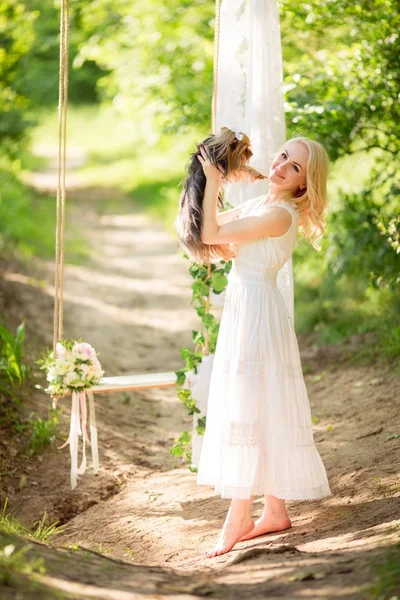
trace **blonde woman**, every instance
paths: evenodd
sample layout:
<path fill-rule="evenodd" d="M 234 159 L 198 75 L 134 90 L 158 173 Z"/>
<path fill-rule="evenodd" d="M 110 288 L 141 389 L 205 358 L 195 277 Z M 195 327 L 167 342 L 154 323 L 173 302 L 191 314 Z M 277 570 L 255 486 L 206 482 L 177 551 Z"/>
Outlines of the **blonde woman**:
<path fill-rule="evenodd" d="M 206 177 L 201 238 L 205 244 L 229 245 L 235 254 L 232 264 L 211 376 L 206 428 L 198 469 L 197 482 L 201 485 L 212 485 L 220 497 L 232 499 L 229 510 L 215 547 L 205 554 L 210 558 L 230 551 L 237 542 L 292 527 L 285 501 L 315 499 L 331 495 L 324 465 L 314 442 L 310 409 L 293 321 L 277 284 L 277 273 L 291 257 L 299 231 L 314 247 L 324 232 L 324 214 L 327 202 L 326 189 L 329 161 L 326 151 L 320 144 L 305 137 L 297 137 L 288 141 L 274 159 L 269 174 L 270 188 L 267 195 L 252 199 L 231 210 L 218 214 L 217 202 L 224 176 L 211 162 L 204 147 L 198 157 Z M 258 495 L 265 495 L 265 506 L 262 516 L 254 523 L 251 514 L 253 498 Z"/>

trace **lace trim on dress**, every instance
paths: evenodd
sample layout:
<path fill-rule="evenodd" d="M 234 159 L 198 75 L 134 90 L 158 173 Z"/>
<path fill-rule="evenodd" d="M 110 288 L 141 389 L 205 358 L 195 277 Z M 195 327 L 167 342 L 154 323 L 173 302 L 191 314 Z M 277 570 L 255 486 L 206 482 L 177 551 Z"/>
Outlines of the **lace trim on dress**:
<path fill-rule="evenodd" d="M 238 422 L 231 421 L 229 424 L 228 439 L 228 446 L 233 447 L 243 447 L 256 446 L 259 441 L 259 429 L 257 424 L 246 424 Z"/>

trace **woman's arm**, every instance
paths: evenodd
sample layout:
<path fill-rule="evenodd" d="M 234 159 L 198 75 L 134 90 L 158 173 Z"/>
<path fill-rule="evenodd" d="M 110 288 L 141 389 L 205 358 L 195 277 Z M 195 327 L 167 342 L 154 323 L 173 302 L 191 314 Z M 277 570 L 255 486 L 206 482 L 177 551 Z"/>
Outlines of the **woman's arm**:
<path fill-rule="evenodd" d="M 265 236 L 276 237 L 285 234 L 291 225 L 292 216 L 285 208 L 273 207 L 268 211 L 259 215 L 254 215 L 231 221 L 225 224 L 219 225 L 217 218 L 218 213 L 217 208 L 218 196 L 222 181 L 222 174 L 208 159 L 205 149 L 200 148 L 202 155 L 198 157 L 203 167 L 206 177 L 206 183 L 203 200 L 203 224 L 201 234 L 201 241 L 206 244 L 219 244 L 238 243 Z"/>
<path fill-rule="evenodd" d="M 240 217 L 240 213 L 241 213 L 243 209 L 243 205 L 241 205 L 237 207 L 226 211 L 217 213 L 217 222 L 219 226 L 223 225 L 230 222 L 235 219 Z"/>
<path fill-rule="evenodd" d="M 242 203 L 238 206 L 232 209 L 217 213 L 217 222 L 219 226 L 223 225 L 230 222 L 235 219 L 239 218 L 241 214 L 248 204 L 253 202 L 254 198 L 246 201 Z"/>

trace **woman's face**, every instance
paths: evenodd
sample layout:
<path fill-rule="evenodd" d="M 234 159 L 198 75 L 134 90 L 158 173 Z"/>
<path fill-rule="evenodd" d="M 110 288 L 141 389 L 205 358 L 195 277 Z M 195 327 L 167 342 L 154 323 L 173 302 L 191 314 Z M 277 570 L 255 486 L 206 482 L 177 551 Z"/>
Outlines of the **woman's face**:
<path fill-rule="evenodd" d="M 292 142 L 288 141 L 282 151 L 276 155 L 272 163 L 268 178 L 273 186 L 281 190 L 287 190 L 295 192 L 299 189 L 306 189 L 306 168 L 308 156 L 308 150 L 302 143 L 294 141 Z"/>

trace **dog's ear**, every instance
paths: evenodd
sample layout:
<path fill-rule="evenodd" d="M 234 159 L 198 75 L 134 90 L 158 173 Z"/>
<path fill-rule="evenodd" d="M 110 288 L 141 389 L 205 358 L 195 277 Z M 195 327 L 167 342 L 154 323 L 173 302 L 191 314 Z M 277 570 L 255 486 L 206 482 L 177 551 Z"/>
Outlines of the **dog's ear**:
<path fill-rule="evenodd" d="M 228 177 L 227 176 L 228 181 L 232 182 L 249 181 L 254 181 L 267 179 L 267 176 L 261 173 L 255 169 L 247 166 L 244 166 L 230 173 Z"/>

